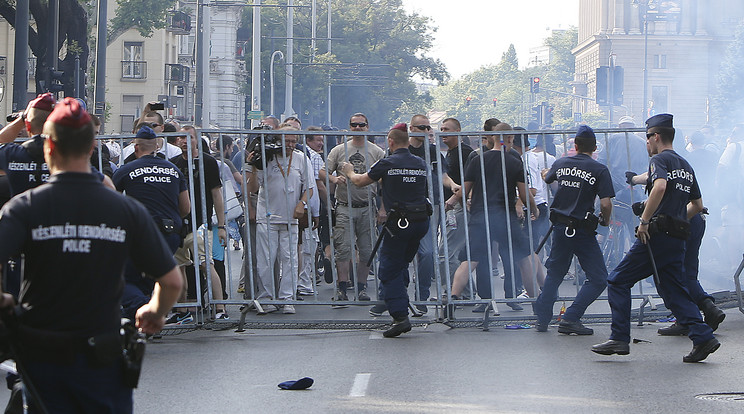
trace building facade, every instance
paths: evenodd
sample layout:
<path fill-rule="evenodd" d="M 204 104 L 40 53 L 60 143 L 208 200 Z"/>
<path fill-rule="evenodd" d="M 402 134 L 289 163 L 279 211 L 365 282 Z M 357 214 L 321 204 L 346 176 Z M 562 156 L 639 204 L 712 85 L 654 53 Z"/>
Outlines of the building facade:
<path fill-rule="evenodd" d="M 675 114 L 675 125 L 686 130 L 699 128 L 708 122 L 710 102 L 716 92 L 718 72 L 727 47 L 732 39 L 736 27 L 744 17 L 744 2 L 737 0 L 691 0 L 669 1 L 647 0 L 580 0 L 579 38 L 577 47 L 573 51 L 576 61 L 574 93 L 591 99 L 576 99 L 574 112 L 610 111 L 608 105 L 599 106 L 594 99 L 597 95 L 596 69 L 602 66 L 618 65 L 624 69 L 622 103 L 613 107 L 612 115 L 613 123 L 622 115 L 632 115 L 638 124 L 654 113 L 668 112 Z M 644 70 L 647 78 L 644 88 Z"/>

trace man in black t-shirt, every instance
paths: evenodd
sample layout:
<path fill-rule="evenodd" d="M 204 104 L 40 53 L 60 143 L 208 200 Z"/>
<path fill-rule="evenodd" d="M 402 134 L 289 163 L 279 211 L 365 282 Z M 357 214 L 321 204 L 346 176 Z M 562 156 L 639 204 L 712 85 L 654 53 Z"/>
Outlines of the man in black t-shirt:
<path fill-rule="evenodd" d="M 172 163 L 176 165 L 193 187 L 194 194 L 191 212 L 184 220 L 183 224 L 186 228 L 188 233 L 185 237 L 182 246 L 175 252 L 175 258 L 179 266 L 184 267 L 194 263 L 194 257 L 197 257 L 193 250 L 194 238 L 192 222 L 198 230 L 203 224 L 209 229 L 212 224 L 207 222 L 211 218 L 213 209 L 216 214 L 219 240 L 222 245 L 226 245 L 227 239 L 224 205 L 221 189 L 222 185 L 218 166 L 215 158 L 199 150 L 197 138 L 197 132 L 193 126 L 186 126 L 181 129 L 187 133 L 191 143 L 191 171 L 189 171 L 188 144 L 186 136 L 178 137 L 177 144 L 183 151 L 181 155 L 170 159 Z M 223 289 L 222 284 L 211 260 L 211 254 L 205 256 L 204 237 L 200 233 L 197 238 L 198 261 L 201 270 L 206 272 L 206 263 L 209 263 L 212 286 L 213 300 L 223 300 Z M 224 305 L 217 305 L 217 317 L 221 319 L 226 317 Z M 203 213 L 201 200 L 205 200 L 206 206 L 206 217 Z M 204 176 L 202 178 L 199 165 L 201 159 L 203 163 Z M 185 293 L 181 299 L 185 299 Z"/>
<path fill-rule="evenodd" d="M 24 280 L 18 307 L 13 309 L 14 299 L 6 293 L 0 294 L 0 310 L 14 313 L 19 325 L 13 336 L 25 369 L 26 380 L 33 382 L 42 404 L 57 412 L 132 412 L 132 389 L 125 383 L 120 333 L 121 325 L 120 301 L 124 282 L 122 275 L 125 260 L 130 257 L 137 267 L 156 280 L 156 288 L 152 299 L 137 311 L 136 324 L 145 333 L 157 333 L 162 327 L 167 313 L 181 290 L 180 276 L 166 245 L 146 209 L 138 202 L 105 188 L 91 172 L 89 158 L 93 148 L 94 136 L 91 118 L 74 98 L 67 98 L 57 104 L 44 125 L 44 156 L 52 175 L 46 184 L 18 196 L 5 205 L 0 216 L 0 262 L 17 253 L 24 256 Z M 40 412 L 38 401 L 31 399 L 32 412 Z"/>
<path fill-rule="evenodd" d="M 492 242 L 497 242 L 505 273 L 505 298 L 513 298 L 515 293 L 512 284 L 512 262 L 518 264 L 522 275 L 533 275 L 528 241 L 519 227 L 515 209 L 515 201 L 518 193 L 523 203 L 530 203 L 531 211 L 539 214 L 532 197 L 528 197 L 521 160 L 505 153 L 505 141 L 514 138 L 505 134 L 503 141 L 498 135 L 489 135 L 489 144 L 493 149 L 483 153 L 484 174 L 481 173 L 481 159 L 475 158 L 465 167 L 463 191 L 470 197 L 470 218 L 468 226 L 470 236 L 471 264 L 477 268 L 478 294 L 483 299 L 491 299 L 490 268 L 495 262 L 494 257 L 489 264 L 489 250 Z M 462 262 L 456 272 L 452 288 L 453 298 L 458 299 L 467 280 L 468 270 L 467 257 L 462 249 L 460 256 Z M 511 126 L 502 122 L 502 130 L 510 130 Z M 484 189 L 487 196 L 484 200 Z"/>

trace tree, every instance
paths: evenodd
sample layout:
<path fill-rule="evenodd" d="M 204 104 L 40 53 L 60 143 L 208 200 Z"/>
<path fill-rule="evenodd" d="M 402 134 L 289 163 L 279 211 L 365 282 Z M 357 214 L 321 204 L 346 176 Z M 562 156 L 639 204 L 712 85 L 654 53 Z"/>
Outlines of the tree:
<path fill-rule="evenodd" d="M 166 12 L 174 7 L 176 0 L 115 0 L 118 6 L 114 18 L 110 19 L 107 38 L 108 45 L 110 45 L 122 34 L 128 30 L 133 28 L 137 29 L 143 37 L 150 37 L 154 29 L 161 29 L 165 27 L 166 23 Z"/>
<path fill-rule="evenodd" d="M 88 59 L 89 49 L 87 40 L 88 34 L 88 14 L 86 8 L 77 0 L 59 0 L 59 12 L 58 41 L 57 50 L 51 52 L 59 55 L 58 68 L 64 72 L 65 95 L 72 96 L 73 92 L 73 79 L 76 55 L 80 57 L 81 70 L 85 71 L 85 63 Z M 29 11 L 35 23 L 29 29 L 29 46 L 36 59 L 35 73 L 37 74 L 36 85 L 37 93 L 42 93 L 42 88 L 39 82 L 44 79 L 41 75 L 48 73 L 49 68 L 47 56 L 49 52 L 47 39 L 51 36 L 50 29 L 52 25 L 48 15 L 47 1 L 39 0 L 29 0 Z M 15 28 L 15 20 L 16 14 L 15 3 L 7 0 L 0 0 L 0 15 Z"/>
<path fill-rule="evenodd" d="M 325 40 L 317 41 L 317 50 L 311 50 L 309 40 L 295 40 L 294 45 L 294 96 L 293 107 L 305 124 L 321 124 L 327 121 L 328 78 L 332 82 L 332 120 L 334 124 L 345 126 L 351 113 L 364 112 L 369 118 L 373 129 L 385 129 L 393 122 L 409 115 L 407 108 L 416 113 L 423 112 L 429 98 L 427 94 L 417 92 L 413 77 L 443 81 L 449 76 L 440 60 L 422 57 L 432 46 L 434 29 L 427 20 L 415 13 L 409 14 L 403 9 L 401 0 L 380 0 L 372 2 L 364 0 L 332 0 L 332 53 L 327 53 Z M 270 37 L 262 39 L 262 72 L 258 75 L 262 77 L 262 108 L 268 108 L 269 95 L 268 86 L 270 55 L 275 50 L 286 50 L 286 41 L 280 37 L 286 36 L 286 11 L 282 8 L 263 8 L 262 13 L 262 35 Z M 310 38 L 310 8 L 297 8 L 295 12 L 294 36 L 299 39 Z M 283 65 L 275 65 L 276 109 L 284 107 L 284 76 Z M 322 7 L 317 11 L 318 37 L 323 37 L 327 31 L 327 11 Z M 252 23 L 252 7 L 245 7 L 242 27 L 250 34 Z M 251 54 L 247 52 L 247 63 L 250 68 Z"/>
<path fill-rule="evenodd" d="M 722 61 L 718 79 L 718 84 L 716 96 L 712 103 L 714 123 L 721 128 L 730 128 L 741 119 L 744 117 L 744 68 L 741 64 L 744 59 L 744 22 L 737 27 L 733 40 L 728 47 L 725 55 Z"/>

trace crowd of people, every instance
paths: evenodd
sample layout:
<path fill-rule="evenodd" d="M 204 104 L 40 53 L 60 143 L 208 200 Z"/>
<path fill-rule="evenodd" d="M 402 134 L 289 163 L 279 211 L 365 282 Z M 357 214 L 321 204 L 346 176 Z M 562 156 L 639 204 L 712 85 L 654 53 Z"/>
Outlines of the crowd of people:
<path fill-rule="evenodd" d="M 363 175 L 394 153 L 370 131 L 370 122 L 363 112 L 350 115 L 348 129 L 332 136 L 315 126 L 304 128 L 298 118 L 264 117 L 259 130 L 235 138 L 226 134 L 201 134 L 195 127 L 166 119 L 148 105 L 133 127 L 134 139 L 127 143 L 111 139 L 97 145 L 89 161 L 102 182 L 144 203 L 163 235 L 181 271 L 183 286 L 179 303 L 204 295 L 215 302 L 213 318 L 220 320 L 230 319 L 222 300 L 233 294 L 242 294 L 259 314 L 275 312 L 294 314 L 301 296 L 316 296 L 321 279 L 334 284 L 333 309 L 345 308 L 352 301 L 379 300 L 368 312 L 375 317 L 389 311 L 382 284 L 371 290 L 368 281 L 384 258 L 375 256 L 375 243 L 392 207 L 385 205 L 382 184 L 359 186 L 349 181 L 349 175 Z M 439 146 L 427 115 L 417 114 L 406 125 L 408 152 L 426 162 L 427 198 L 431 205 L 430 227 L 418 241 L 414 256 L 415 302 L 411 310 L 417 317 L 427 312 L 426 301 L 441 294 L 448 316 L 453 317 L 457 300 L 474 302 L 473 312 L 492 312 L 490 299 L 502 295 L 510 309 L 523 310 L 522 303 L 534 301 L 539 331 L 547 330 L 559 286 L 576 255 L 582 272 L 579 294 L 561 322 L 561 333 L 592 334 L 579 320 L 589 304 L 606 289 L 609 268 L 596 242 L 607 234 L 596 226 L 615 220 L 631 226 L 637 222 L 630 209 L 613 209 L 613 200 L 628 205 L 646 198 L 641 188 L 649 183 L 631 179 L 649 168 L 648 141 L 629 131 L 598 139 L 590 128 L 582 125 L 576 134 L 556 143 L 550 134 L 532 136 L 495 118 L 485 120 L 482 133 L 462 134 L 460 122 L 453 117 L 439 121 Z M 708 127 L 691 134 L 677 151 L 689 159 L 701 189 L 714 187 L 727 177 L 741 175 L 743 126 L 736 126 L 725 148 L 705 136 Z M 22 182 L 36 184 L 45 181 L 43 164 L 11 160 L 20 145 L 7 143 L 0 152 L 0 163 L 12 190 L 7 198 L 27 188 L 16 183 L 15 174 L 20 172 Z M 125 315 L 133 318 L 137 309 L 150 300 L 155 283 L 129 261 L 122 303 Z M 38 136 L 43 122 L 35 119 L 35 112 L 51 110 L 53 103 L 47 95 L 30 103 L 24 120 L 15 120 L 0 132 L 0 142 L 9 143 L 25 133 Z M 741 226 L 742 191 L 728 191 L 720 207 L 723 226 Z M 230 293 L 226 263 L 227 250 L 245 248 L 237 290 Z M 194 309 L 181 305 L 170 314 L 168 324 L 194 323 Z M 196 290 L 195 273 L 209 277 L 210 292 Z M 623 116 L 618 127 L 625 129 L 636 127 L 632 118 Z M 502 273 L 503 288 L 493 288 L 494 273 Z M 33 154 L 34 138 L 24 144 L 23 154 Z M 17 289 L 19 277 L 6 280 L 6 289 Z M 708 173 L 717 159 L 718 174 Z"/>

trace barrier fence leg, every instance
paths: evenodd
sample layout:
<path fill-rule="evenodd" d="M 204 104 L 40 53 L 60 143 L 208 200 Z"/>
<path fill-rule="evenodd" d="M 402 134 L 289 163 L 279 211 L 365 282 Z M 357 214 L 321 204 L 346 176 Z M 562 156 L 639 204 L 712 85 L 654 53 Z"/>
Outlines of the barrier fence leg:
<path fill-rule="evenodd" d="M 743 303 L 741 285 L 739 277 L 742 272 L 744 268 L 744 256 L 738 267 L 735 273 L 733 278 L 735 283 L 738 302 L 738 307 L 740 312 L 744 313 L 744 307 Z"/>

